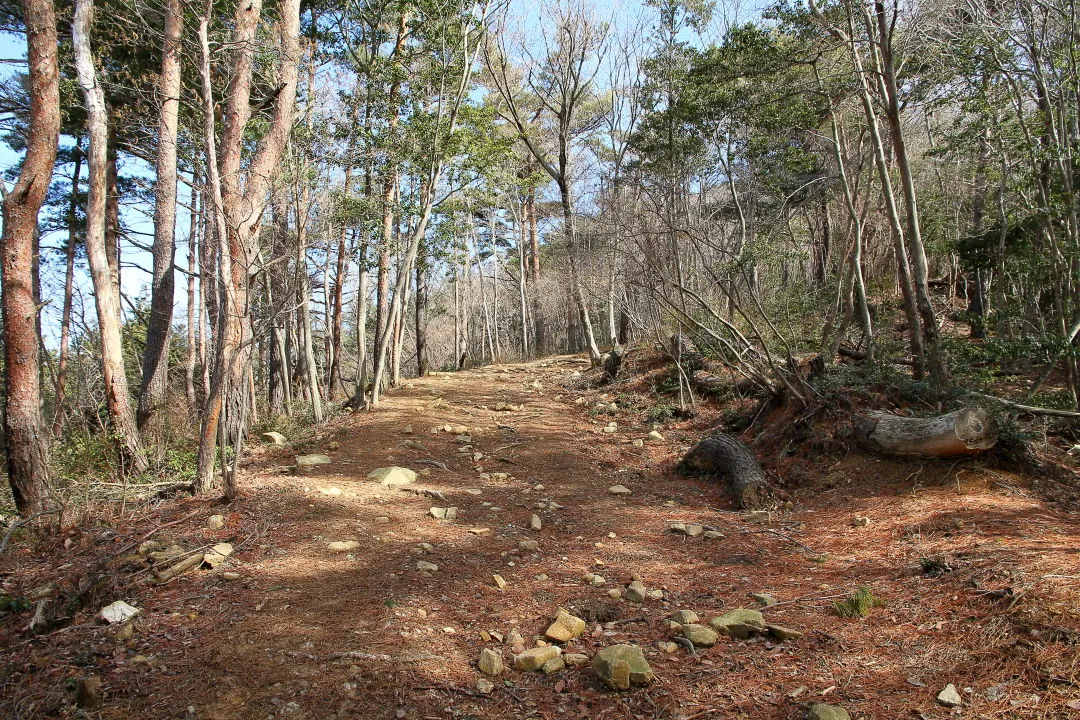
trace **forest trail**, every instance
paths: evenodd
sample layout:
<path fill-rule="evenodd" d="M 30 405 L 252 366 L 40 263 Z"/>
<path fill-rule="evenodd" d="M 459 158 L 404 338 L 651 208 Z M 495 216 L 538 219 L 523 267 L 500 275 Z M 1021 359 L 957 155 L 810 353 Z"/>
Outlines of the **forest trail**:
<path fill-rule="evenodd" d="M 814 483 L 791 494 L 794 507 L 762 523 L 730 508 L 716 484 L 676 476 L 673 464 L 705 429 L 691 421 L 663 429 L 663 440 L 647 438 L 651 427 L 641 412 L 591 413 L 604 391 L 573 391 L 565 384 L 589 365 L 573 356 L 416 379 L 389 394 L 378 410 L 340 418 L 307 452 L 327 453 L 333 462 L 302 476 L 289 469 L 295 452 L 282 447 L 257 450 L 241 481 L 242 498 L 227 511 L 225 529 L 206 530 L 206 518 L 220 511 L 199 498 L 175 503 L 132 536 L 192 513 L 191 521 L 161 529 L 155 540 L 193 545 L 232 541 L 237 552 L 217 570 L 194 570 L 163 586 L 130 586 L 125 598 L 141 609 L 130 640 L 86 617 L 71 631 L 19 646 L 7 659 L 25 708 L 90 673 L 102 678 L 103 706 L 86 716 L 108 718 L 700 718 L 802 718 L 811 703 L 836 703 L 856 717 L 946 717 L 934 698 L 948 682 L 959 688 L 965 704 L 988 717 L 1042 717 L 1047 677 L 1076 677 L 1075 635 L 1047 641 L 1047 628 L 1074 624 L 1076 581 L 1055 578 L 1075 574 L 1080 519 L 1050 507 L 1022 488 L 1022 478 L 972 465 L 913 465 L 858 455 L 817 460 Z M 531 648 L 560 606 L 585 618 L 587 631 L 566 650 L 591 655 L 610 643 L 640 643 L 657 677 L 651 686 L 617 694 L 601 686 L 591 668 L 569 668 L 551 676 L 510 670 L 509 636 L 516 629 Z M 806 633 L 794 642 L 725 639 L 694 654 L 668 648 L 664 618 L 688 608 L 706 620 L 738 607 L 761 609 L 768 621 Z M 885 603 L 864 618 L 840 619 L 832 606 L 859 586 L 868 586 Z M 488 694 L 477 690 L 477 658 L 484 647 L 499 651 L 508 668 Z M 395 465 L 431 471 L 403 488 L 381 486 L 365 477 L 373 469 Z M 613 599 L 636 576 L 664 598 Z M 667 532 L 672 522 L 699 523 L 714 530 L 695 537 Z M 431 517 L 432 506 L 458 508 L 453 521 Z M 461 452 L 464 439 L 444 427 L 467 428 L 472 451 Z M 762 609 L 750 593 L 768 593 L 778 604 Z M 356 541 L 352 551 L 332 551 L 329 543 Z M 630 489 L 629 496 L 609 493 L 616 483 Z M 582 577 L 599 573 L 606 582 L 593 585 Z M 433 563 L 438 571 L 419 571 L 417 562 Z"/>

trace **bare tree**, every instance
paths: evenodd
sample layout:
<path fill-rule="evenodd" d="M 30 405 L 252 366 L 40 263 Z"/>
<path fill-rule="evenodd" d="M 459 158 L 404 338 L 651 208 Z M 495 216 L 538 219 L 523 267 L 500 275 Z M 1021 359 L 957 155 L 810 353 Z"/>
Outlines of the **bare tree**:
<path fill-rule="evenodd" d="M 594 79 L 602 66 L 608 43 L 608 26 L 594 19 L 581 4 L 564 5 L 559 4 L 552 17 L 554 39 L 546 31 L 543 35 L 543 58 L 537 62 L 530 59 L 520 83 L 516 80 L 506 47 L 488 46 L 485 59 L 492 81 L 503 102 L 499 113 L 513 124 L 531 154 L 559 189 L 571 293 L 581 317 L 590 359 L 599 364 L 601 357 L 594 335 L 588 304 L 584 295 L 579 270 L 581 255 L 574 204 L 574 155 L 576 142 L 596 128 L 599 116 L 589 117 L 586 111 L 594 96 Z M 545 148 L 534 123 L 529 123 L 523 112 L 525 104 L 521 95 L 525 87 L 532 93 L 553 127 L 554 149 Z"/>
<path fill-rule="evenodd" d="M 49 473 L 45 432 L 40 411 L 39 342 L 36 324 L 38 310 L 34 295 L 33 265 L 34 243 L 38 214 L 48 189 L 56 158 L 60 125 L 59 87 L 56 20 L 52 0 L 24 0 L 22 6 L 27 38 L 27 55 L 29 71 L 29 122 L 26 154 L 17 182 L 10 192 L 5 191 L 3 201 L 3 227 L 0 270 L 4 335 L 5 385 L 4 425 L 8 478 L 17 508 L 26 517 L 48 506 Z"/>

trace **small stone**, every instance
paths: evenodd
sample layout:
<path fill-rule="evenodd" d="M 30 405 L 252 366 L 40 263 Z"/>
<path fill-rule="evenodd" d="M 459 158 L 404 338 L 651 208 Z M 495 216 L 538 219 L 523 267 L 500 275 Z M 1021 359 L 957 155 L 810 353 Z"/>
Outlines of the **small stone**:
<path fill-rule="evenodd" d="M 559 656 L 545 663 L 540 669 L 541 672 L 546 675 L 550 675 L 563 670 L 566 667 L 565 662 L 561 656 Z"/>
<path fill-rule="evenodd" d="M 222 578 L 228 581 L 235 581 L 240 580 L 242 576 L 240 573 L 232 571 L 227 571 L 222 573 Z"/>
<path fill-rule="evenodd" d="M 108 624 L 113 624 L 127 621 L 139 613 L 139 609 L 134 607 L 122 600 L 118 600 L 101 609 L 100 615 Z"/>
<path fill-rule="evenodd" d="M 553 623 L 549 626 L 545 632 L 546 637 L 557 642 L 565 643 L 580 636 L 586 630 L 586 624 L 584 620 L 569 613 L 563 609 L 560 609 Z"/>
<path fill-rule="evenodd" d="M 512 629 L 506 637 L 505 644 L 513 648 L 523 648 L 524 644 L 524 639 L 517 629 Z"/>
<path fill-rule="evenodd" d="M 332 462 L 331 458 L 323 454 L 309 454 L 296 457 L 297 468 L 299 472 L 305 472 L 313 469 L 320 465 L 330 464 Z"/>
<path fill-rule="evenodd" d="M 518 543 L 519 549 L 526 552 L 536 552 L 539 547 L 538 541 L 534 540 L 523 540 Z"/>
<path fill-rule="evenodd" d="M 540 531 L 542 528 L 542 522 L 539 516 L 533 513 L 530 520 L 530 526 L 532 530 L 536 531 Z"/>
<path fill-rule="evenodd" d="M 608 493 L 615 495 L 624 496 L 631 494 L 633 492 L 629 489 L 622 485 L 615 485 L 608 488 Z"/>
<path fill-rule="evenodd" d="M 347 541 L 336 541 L 328 543 L 328 549 L 335 552 L 349 552 L 360 547 L 360 542 L 353 540 Z"/>
<path fill-rule="evenodd" d="M 694 611 L 688 610 L 679 610 L 671 615 L 669 619 L 681 626 L 687 624 L 698 623 L 699 617 Z"/>
<path fill-rule="evenodd" d="M 333 452 L 340 450 L 340 443 L 336 441 L 330 441 L 326 446 L 327 451 Z"/>
<path fill-rule="evenodd" d="M 206 526 L 209 530 L 214 531 L 223 530 L 226 526 L 226 521 L 223 515 L 211 515 L 207 521 Z M 140 549 L 140 554 L 142 554 Z"/>
<path fill-rule="evenodd" d="M 769 634 L 776 639 L 782 642 L 796 640 L 803 637 L 804 633 L 784 626 L 769 624 L 767 628 Z"/>
<path fill-rule="evenodd" d="M 655 600 L 661 600 L 664 598 L 664 594 L 662 590 L 658 589 L 654 589 L 647 592 L 647 598 Z"/>
<path fill-rule="evenodd" d="M 404 434 L 412 434 L 413 432 L 413 427 L 410 425 L 406 425 L 402 430 L 403 435 Z"/>
<path fill-rule="evenodd" d="M 492 677 L 500 675 L 503 671 L 504 667 L 501 655 L 497 652 L 488 648 L 481 649 L 478 661 L 478 669 L 484 674 Z"/>
<path fill-rule="evenodd" d="M 644 446 L 644 441 L 641 439 L 634 439 L 632 443 L 634 447 L 638 447 L 639 448 Z"/>
<path fill-rule="evenodd" d="M 589 657 L 586 655 L 578 653 L 564 653 L 562 656 L 566 666 L 571 667 L 583 667 L 589 663 Z"/>
<path fill-rule="evenodd" d="M 504 590 L 508 584 L 502 576 L 498 574 L 494 574 L 492 577 L 495 584 L 499 590 Z"/>
<path fill-rule="evenodd" d="M 676 643 L 671 641 L 662 641 L 657 644 L 657 647 L 663 652 L 670 654 L 677 652 L 680 646 Z"/>
<path fill-rule="evenodd" d="M 456 519 L 458 511 L 458 507 L 450 507 L 446 508 L 436 507 L 431 507 L 429 510 L 429 514 L 434 518 L 439 519 L 452 520 Z"/>
<path fill-rule="evenodd" d="M 560 656 L 562 651 L 560 647 L 556 646 L 543 646 L 526 650 L 521 653 L 514 656 L 513 661 L 514 670 L 529 672 L 533 672 L 541 670 L 548 662 Z"/>
<path fill-rule="evenodd" d="M 774 597 L 767 593 L 751 593 L 750 597 L 757 601 L 762 607 L 768 607 L 776 604 L 777 602 Z"/>
<path fill-rule="evenodd" d="M 366 477 L 370 480 L 378 482 L 384 486 L 396 486 L 408 484 L 414 482 L 417 476 L 416 472 L 408 468 L 392 466 L 390 467 L 378 468 L 368 473 Z"/>
<path fill-rule="evenodd" d="M 479 678 L 476 682 L 476 690 L 482 694 L 489 694 L 493 691 L 495 686 L 494 683 L 486 678 Z"/>
<path fill-rule="evenodd" d="M 714 530 L 706 530 L 702 536 L 706 539 L 721 539 L 726 538 L 724 534 L 718 531 Z"/>
<path fill-rule="evenodd" d="M 430 572 L 436 572 L 439 570 L 439 566 L 433 563 L 425 561 L 417 561 L 416 566 L 417 571 Z"/>
<path fill-rule="evenodd" d="M 78 707 L 84 709 L 96 709 L 102 704 L 102 683 L 99 677 L 91 675 L 76 679 L 76 690 L 75 700 Z"/>
<path fill-rule="evenodd" d="M 331 497 L 338 497 L 342 495 L 341 489 L 336 487 L 326 487 L 324 488 L 320 488 L 319 491 L 323 495 Z"/>
<path fill-rule="evenodd" d="M 647 595 L 647 591 L 642 582 L 635 580 L 626 587 L 625 594 L 626 599 L 635 603 L 640 603 L 644 601 Z"/>
<path fill-rule="evenodd" d="M 215 545 L 208 551 L 204 555 L 204 563 L 208 564 L 211 568 L 215 568 L 226 560 L 233 552 L 233 545 L 229 543 L 220 543 Z"/>
<path fill-rule="evenodd" d="M 706 626 L 697 624 L 686 624 L 682 626 L 682 635 L 692 643 L 695 647 L 711 647 L 716 644 L 718 637 L 717 632 Z"/>
<path fill-rule="evenodd" d="M 743 521 L 753 523 L 769 524 L 771 521 L 771 513 L 767 511 L 754 511 L 743 516 Z"/>
<path fill-rule="evenodd" d="M 736 609 L 710 621 L 709 625 L 719 633 L 740 639 L 745 639 L 756 633 L 763 633 L 768 630 L 760 611 L 745 609 Z"/>
<path fill-rule="evenodd" d="M 653 430 L 648 435 L 649 439 L 656 441 L 663 441 L 664 437 L 659 431 Z"/>
<path fill-rule="evenodd" d="M 288 439 L 282 434 L 275 431 L 271 431 L 262 434 L 261 437 L 264 442 L 268 444 L 280 447 L 288 446 Z"/>
<path fill-rule="evenodd" d="M 871 521 L 869 517 L 856 515 L 853 519 L 851 523 L 853 527 L 865 527 L 870 525 Z"/>
<path fill-rule="evenodd" d="M 700 535 L 704 532 L 704 528 L 701 524 L 692 523 L 686 525 L 685 534 L 690 537 L 696 537 Z"/>
<path fill-rule="evenodd" d="M 632 685 L 642 685 L 651 682 L 655 677 L 642 652 L 641 648 L 634 645 L 620 644 L 603 648 L 594 657 L 592 665 L 598 676 L 610 687 L 616 690 L 626 690 Z"/>
<path fill-rule="evenodd" d="M 607 581 L 604 577 L 598 574 L 588 573 L 584 576 L 584 580 L 591 585 L 596 586 L 602 585 Z"/>
<path fill-rule="evenodd" d="M 387 516 L 378 516 L 373 519 L 375 524 L 384 525 L 390 523 L 390 518 Z"/>
<path fill-rule="evenodd" d="M 961 698 L 954 684 L 948 683 L 936 697 L 936 701 L 944 707 L 953 708 L 961 707 L 963 703 Z"/>
<path fill-rule="evenodd" d="M 812 706 L 809 711 L 808 720 L 850 720 L 850 716 L 846 709 L 839 706 L 818 703 Z"/>

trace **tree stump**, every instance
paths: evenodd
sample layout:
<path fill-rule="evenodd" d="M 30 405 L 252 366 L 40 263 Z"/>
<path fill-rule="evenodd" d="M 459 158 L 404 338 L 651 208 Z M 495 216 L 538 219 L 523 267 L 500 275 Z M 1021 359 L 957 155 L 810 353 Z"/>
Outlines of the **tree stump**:
<path fill-rule="evenodd" d="M 969 408 L 930 418 L 918 418 L 904 417 L 882 412 L 875 412 L 857 419 L 854 435 L 860 445 L 873 452 L 890 455 L 930 457 L 950 457 L 977 453 L 993 447 L 997 440 L 997 431 L 989 412 L 980 408 Z"/>
<path fill-rule="evenodd" d="M 686 455 L 679 464 L 678 470 L 684 474 L 714 477 L 726 484 L 730 493 L 741 508 L 752 510 L 769 509 L 773 504 L 773 494 L 761 468 L 749 448 L 738 439 L 719 430 L 702 439 Z"/>
<path fill-rule="evenodd" d="M 617 377 L 625 354 L 625 350 L 616 346 L 609 352 L 604 354 L 602 359 L 603 379 L 606 382 L 614 381 Z"/>

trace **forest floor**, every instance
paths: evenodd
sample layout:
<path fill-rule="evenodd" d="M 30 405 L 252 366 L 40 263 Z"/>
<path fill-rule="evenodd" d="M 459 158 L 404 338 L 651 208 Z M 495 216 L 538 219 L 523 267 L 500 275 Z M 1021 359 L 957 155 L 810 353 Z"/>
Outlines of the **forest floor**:
<path fill-rule="evenodd" d="M 0 557 L 0 587 L 8 597 L 51 597 L 70 617 L 37 637 L 26 634 L 33 610 L 0 615 L 0 717 L 177 718 L 667 718 L 679 720 L 804 718 L 812 703 L 840 704 L 855 718 L 1065 718 L 1080 714 L 1080 514 L 1036 491 L 1030 478 L 990 467 L 980 459 L 934 462 L 888 460 L 856 452 L 804 453 L 766 464 L 771 473 L 799 475 L 785 490 L 786 507 L 763 521 L 733 509 L 716 483 L 677 475 L 677 459 L 718 420 L 719 410 L 663 425 L 663 440 L 647 438 L 652 427 L 639 407 L 598 413 L 597 402 L 627 401 L 609 388 L 578 389 L 574 373 L 589 369 L 580 358 L 564 357 L 428 377 L 391 392 L 378 410 L 336 419 L 307 448 L 256 448 L 241 474 L 241 497 L 227 509 L 201 498 L 168 501 L 100 526 L 75 529 L 49 547 L 17 547 Z M 657 677 L 650 685 L 618 693 L 605 688 L 588 666 L 545 675 L 512 670 L 509 637 L 514 629 L 533 647 L 560 606 L 585 618 L 588 629 L 565 650 L 590 655 L 612 643 L 640 644 Z M 663 620 L 676 610 L 694 610 L 704 621 L 739 607 L 760 609 L 767 620 L 805 633 L 795 641 L 723 638 L 712 648 L 670 650 Z M 159 586 L 135 550 L 147 539 L 196 551 L 227 541 L 236 551 L 216 569 L 195 569 Z M 477 660 L 484 647 L 500 652 L 507 667 L 488 694 L 477 689 Z M 864 617 L 841 619 L 833 606 L 863 585 L 882 601 Z M 430 471 L 402 489 L 366 479 L 372 469 L 395 465 Z M 95 614 L 117 599 L 141 610 L 130 624 L 107 626 Z M 611 597 L 635 576 L 664 596 L 637 603 Z M 299 452 L 326 453 L 333 461 L 301 476 L 292 467 Z M 700 523 L 721 535 L 689 537 L 667 531 L 672 522 Z M 949 710 L 934 700 L 947 683 L 956 686 L 964 707 Z M 431 506 L 458 508 L 454 521 L 431 517 Z M 761 609 L 751 593 L 769 593 L 778 603 Z M 445 425 L 472 436 L 469 452 Z M 352 551 L 332 551 L 330 542 L 357 542 Z M 206 528 L 214 514 L 224 514 L 225 528 Z M 602 586 L 583 580 L 587 572 L 603 576 Z M 418 560 L 439 566 L 435 571 L 417 570 Z M 608 493 L 618 483 L 631 494 Z M 440 493 L 446 502 L 413 491 Z"/>

